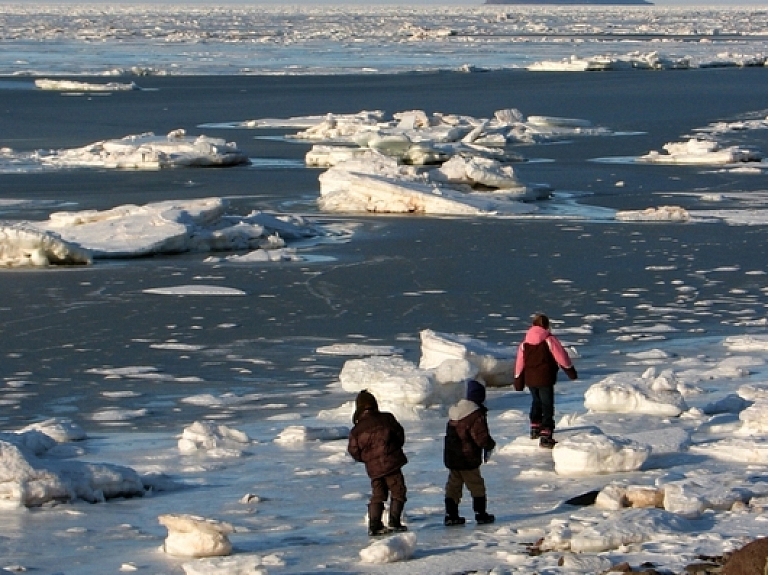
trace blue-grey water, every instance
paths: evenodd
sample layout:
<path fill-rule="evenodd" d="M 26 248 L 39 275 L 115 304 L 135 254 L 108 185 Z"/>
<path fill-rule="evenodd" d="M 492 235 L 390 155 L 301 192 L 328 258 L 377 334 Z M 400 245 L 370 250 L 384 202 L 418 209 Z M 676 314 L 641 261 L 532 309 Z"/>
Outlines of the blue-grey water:
<path fill-rule="evenodd" d="M 586 379 L 610 371 L 628 345 L 657 345 L 660 324 L 667 339 L 765 331 L 766 224 L 757 217 L 753 225 L 609 222 L 582 218 L 542 219 L 444 218 L 321 214 L 316 206 L 320 170 L 300 167 L 307 146 L 278 138 L 291 130 L 204 130 L 236 142 L 252 158 L 266 161 L 234 168 L 145 171 L 73 169 L 0 174 L 3 219 L 44 219 L 54 210 L 104 209 L 123 204 L 214 196 L 229 197 L 235 212 L 258 210 L 303 214 L 321 221 L 360 224 L 351 241 L 319 245 L 304 251 L 308 261 L 242 265 L 206 263 L 204 253 L 99 262 L 88 267 L 0 272 L 1 422 L 10 429 L 51 416 L 77 416 L 82 420 L 115 404 L 109 392 L 137 392 L 120 400 L 120 409 L 146 410 L 145 416 L 122 423 L 126 429 L 173 428 L 206 415 L 206 408 L 180 401 L 193 394 L 264 393 L 264 404 L 285 403 L 284 411 L 337 406 L 339 397 L 325 396 L 346 358 L 318 355 L 317 347 L 336 342 L 402 346 L 408 359 L 419 361 L 419 332 L 426 328 L 511 345 L 517 343 L 533 312 L 546 311 L 582 356 L 578 363 Z M 392 112 L 415 109 L 487 116 L 500 108 L 517 107 L 526 113 L 584 118 L 617 131 L 641 131 L 637 135 L 588 138 L 553 145 L 516 147 L 523 156 L 552 159 L 519 166 L 523 181 L 548 182 L 559 192 L 579 193 L 584 204 L 634 210 L 659 205 L 701 206 L 695 193 L 716 192 L 725 196 L 718 208 L 752 209 L 749 201 L 728 199 L 728 193 L 760 193 L 765 177 L 697 167 L 599 163 L 592 158 L 642 154 L 712 121 L 753 115 L 764 107 L 768 72 L 760 68 L 651 73 L 533 74 L 520 71 L 302 77 L 221 76 L 147 77 L 141 81 L 147 91 L 71 96 L 34 89 L 30 79 L 9 80 L 0 85 L 1 146 L 21 150 L 82 146 L 93 141 L 149 131 L 164 133 L 180 127 L 197 134 L 204 123 L 382 109 Z M 152 295 L 144 289 L 198 283 L 245 290 L 245 297 Z M 155 379 L 107 377 L 104 369 L 150 367 Z M 765 135 L 758 132 L 734 136 L 766 148 Z M 234 426 L 242 417 L 236 407 L 223 415 Z"/>

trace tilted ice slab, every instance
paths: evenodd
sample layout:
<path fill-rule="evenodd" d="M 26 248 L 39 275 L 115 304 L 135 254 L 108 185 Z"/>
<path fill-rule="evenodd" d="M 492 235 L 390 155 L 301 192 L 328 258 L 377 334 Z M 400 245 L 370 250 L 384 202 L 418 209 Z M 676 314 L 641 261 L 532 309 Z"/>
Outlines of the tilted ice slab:
<path fill-rule="evenodd" d="M 664 416 L 678 416 L 689 408 L 678 388 L 679 383 L 671 373 L 665 372 L 657 377 L 653 368 L 649 370 L 641 376 L 627 372 L 612 374 L 590 387 L 584 394 L 584 407 L 594 412 L 631 413 Z"/>
<path fill-rule="evenodd" d="M 477 369 L 477 377 L 482 379 L 487 386 L 508 386 L 512 384 L 516 351 L 514 347 L 496 345 L 464 335 L 442 333 L 427 329 L 420 332 L 421 344 L 421 357 L 419 365 L 422 369 L 435 369 L 445 362 L 451 360 L 466 360 Z"/>
<path fill-rule="evenodd" d="M 35 80 L 35 86 L 43 90 L 71 92 L 103 92 L 124 91 L 141 90 L 134 82 L 124 83 L 111 82 L 104 84 L 57 79 L 50 79 L 43 78 Z"/>
<path fill-rule="evenodd" d="M 478 376 L 478 368 L 465 359 L 447 357 L 443 361 L 431 368 L 424 368 L 399 356 L 388 357 L 377 356 L 348 360 L 342 368 L 338 378 L 344 391 L 356 394 L 365 389 L 371 392 L 377 399 L 382 410 L 393 412 L 399 419 L 410 420 L 418 420 L 426 418 L 430 413 L 441 413 L 443 408 L 454 403 L 464 395 L 466 381 Z M 320 419 L 347 417 L 354 410 L 353 401 L 334 411 L 323 412 L 319 415 Z"/>
<path fill-rule="evenodd" d="M 399 357 L 374 357 L 370 358 L 348 360 L 344 365 L 339 376 L 342 390 L 356 394 L 367 388 L 377 399 L 381 410 L 392 412 L 398 419 L 409 420 L 418 420 L 423 418 L 425 409 L 432 404 L 437 385 L 434 374 L 417 366 L 411 362 Z"/>
<path fill-rule="evenodd" d="M 38 152 L 35 157 L 40 162 L 48 166 L 61 167 L 94 167 L 124 169 L 158 169 L 180 167 L 192 167 L 229 166 L 249 163 L 249 159 L 235 144 L 219 138 L 213 138 L 202 135 L 194 137 L 188 136 L 182 128 L 171 132 L 165 136 L 155 136 L 152 132 L 136 135 L 130 135 L 120 139 L 99 141 L 80 148 Z"/>
<path fill-rule="evenodd" d="M 762 152 L 751 147 L 735 146 L 723 147 L 717 141 L 692 138 L 684 142 L 670 142 L 662 146 L 665 153 L 654 151 L 639 157 L 640 161 L 649 163 L 705 165 L 723 165 L 748 162 L 760 162 L 763 158 Z"/>
<path fill-rule="evenodd" d="M 228 202 L 220 197 L 199 199 L 151 203 L 143 206 L 125 205 L 102 211 L 58 212 L 51 214 L 48 221 L 32 223 L 39 231 L 77 245 L 90 252 L 94 258 L 134 257 L 156 254 L 284 248 L 286 242 L 328 235 L 327 231 L 303 218 L 295 216 L 277 216 L 255 211 L 246 216 L 227 215 Z"/>
<path fill-rule="evenodd" d="M 471 159 L 457 177 L 468 178 L 466 166 L 475 171 L 475 178 L 482 177 L 508 187 L 486 192 L 476 191 L 463 181 L 450 182 L 451 173 L 441 172 L 437 169 L 427 174 L 421 173 L 408 166 L 399 165 L 395 159 L 372 152 L 369 157 L 345 162 L 331 168 L 320 175 L 320 197 L 317 202 L 322 210 L 333 212 L 392 213 L 413 213 L 437 215 L 458 215 L 527 214 L 537 211 L 536 207 L 521 201 L 548 197 L 552 191 L 548 188 L 534 188 L 523 185 L 515 180 L 513 172 L 496 163 L 481 165 Z M 464 159 L 455 160 L 464 164 Z"/>
<path fill-rule="evenodd" d="M 374 394 L 383 410 L 391 411 L 399 418 L 410 420 L 424 419 L 431 413 L 441 413 L 444 408 L 454 403 L 464 395 L 467 380 L 475 378 L 480 379 L 489 386 L 502 386 L 511 384 L 514 361 L 514 348 L 492 345 L 465 335 L 442 333 L 427 329 L 421 332 L 422 355 L 418 365 L 399 356 L 377 356 L 348 360 L 342 368 L 339 377 L 341 387 L 344 391 L 355 394 L 365 389 Z M 320 419 L 348 417 L 355 407 L 350 402 L 337 410 L 320 413 Z"/>
<path fill-rule="evenodd" d="M 27 222 L 0 224 L 0 265 L 8 267 L 42 267 L 50 265 L 85 265 L 93 263 L 91 251 L 82 247 L 76 242 L 65 240 L 57 233 L 36 228 L 35 224 Z"/>

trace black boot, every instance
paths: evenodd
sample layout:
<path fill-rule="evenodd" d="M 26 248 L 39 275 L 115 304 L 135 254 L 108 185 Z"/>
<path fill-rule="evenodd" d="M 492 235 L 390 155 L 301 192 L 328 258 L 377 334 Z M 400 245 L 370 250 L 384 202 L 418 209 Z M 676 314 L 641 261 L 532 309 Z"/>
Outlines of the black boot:
<path fill-rule="evenodd" d="M 389 510 L 388 527 L 390 531 L 397 532 L 404 532 L 409 529 L 401 523 L 401 519 L 405 501 L 393 499 L 390 504 Z"/>
<path fill-rule="evenodd" d="M 552 436 L 554 431 L 550 429 L 542 429 L 540 436 L 540 447 L 548 449 L 553 449 L 556 443 Z"/>
<path fill-rule="evenodd" d="M 459 513 L 458 502 L 450 498 L 445 498 L 445 509 L 446 509 L 444 521 L 445 526 L 465 525 L 465 518 L 460 516 Z"/>
<path fill-rule="evenodd" d="M 540 423 L 537 423 L 531 422 L 530 427 L 530 438 L 533 439 L 539 439 L 541 434 L 541 427 Z"/>
<path fill-rule="evenodd" d="M 369 524 L 368 533 L 369 536 L 381 536 L 390 533 L 389 529 L 383 525 L 382 518 L 384 507 L 384 503 L 370 503 L 368 506 Z"/>
<path fill-rule="evenodd" d="M 473 499 L 473 509 L 475 513 L 475 517 L 477 524 L 487 524 L 495 522 L 495 516 L 486 512 L 487 501 L 487 497 L 478 497 Z"/>

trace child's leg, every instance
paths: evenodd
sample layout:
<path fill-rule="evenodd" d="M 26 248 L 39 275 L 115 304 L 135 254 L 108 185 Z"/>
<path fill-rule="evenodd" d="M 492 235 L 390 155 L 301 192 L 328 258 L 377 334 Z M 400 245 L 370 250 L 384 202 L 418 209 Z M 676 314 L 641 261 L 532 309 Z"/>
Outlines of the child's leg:
<path fill-rule="evenodd" d="M 368 531 L 369 535 L 383 535 L 390 531 L 383 526 L 382 517 L 384 509 L 384 502 L 387 500 L 389 491 L 386 482 L 384 478 L 371 479 L 372 495 L 368 507 L 368 511 L 369 527 Z"/>
<path fill-rule="evenodd" d="M 405 480 L 401 470 L 398 471 L 385 477 L 386 481 L 391 493 L 391 498 L 389 510 L 388 525 L 393 531 L 406 531 L 407 529 L 401 522 L 402 515 L 406 498 L 407 489 L 405 484 Z"/>
<path fill-rule="evenodd" d="M 449 474 L 445 489 L 445 497 L 454 501 L 458 504 L 461 500 L 464 481 L 462 477 L 462 472 L 457 470 L 449 470 Z"/>
<path fill-rule="evenodd" d="M 463 471 L 463 475 L 468 489 L 473 499 L 482 498 L 486 498 L 486 490 L 485 483 L 479 468 Z"/>
<path fill-rule="evenodd" d="M 540 434 L 540 447 L 553 448 L 556 442 L 553 438 L 553 434 L 555 426 L 554 415 L 554 386 L 540 388 L 539 395 L 542 407 L 542 422 Z"/>
<path fill-rule="evenodd" d="M 540 433 L 542 426 L 543 413 L 542 410 L 542 403 L 540 395 L 540 388 L 534 387 L 530 387 L 529 389 L 531 397 L 531 405 L 529 414 L 529 418 L 531 427 L 531 438 L 536 439 Z"/>
<path fill-rule="evenodd" d="M 455 470 L 449 470 L 449 475 L 445 490 L 445 514 L 444 523 L 446 526 L 461 525 L 465 523 L 465 518 L 459 515 L 459 503 L 461 499 L 464 482 L 461 471 Z"/>
<path fill-rule="evenodd" d="M 387 501 L 389 494 L 389 488 L 386 481 L 386 478 L 371 479 L 372 496 L 371 494 L 370 504 L 382 504 Z"/>
<path fill-rule="evenodd" d="M 555 428 L 554 411 L 554 386 L 550 386 L 548 387 L 543 387 L 539 389 L 539 398 L 541 406 L 541 420 L 542 436 L 545 431 L 549 431 L 549 435 L 551 436 Z"/>
<path fill-rule="evenodd" d="M 487 513 L 487 501 L 485 483 L 479 468 L 463 472 L 464 479 L 473 498 L 473 510 L 475 513 L 475 519 L 478 524 L 482 524 L 493 523 L 495 520 L 495 516 Z"/>

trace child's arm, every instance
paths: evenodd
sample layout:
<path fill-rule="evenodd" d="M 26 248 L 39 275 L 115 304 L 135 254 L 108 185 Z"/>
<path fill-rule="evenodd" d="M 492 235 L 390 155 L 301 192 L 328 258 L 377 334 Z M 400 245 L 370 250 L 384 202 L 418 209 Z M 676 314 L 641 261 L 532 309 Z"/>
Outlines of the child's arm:
<path fill-rule="evenodd" d="M 561 368 L 572 381 L 578 378 L 577 372 L 571 361 L 570 357 L 567 353 L 559 340 L 554 336 L 549 336 L 547 340 L 550 350 L 555 360 Z"/>
<path fill-rule="evenodd" d="M 486 451 L 490 451 L 494 449 L 496 445 L 495 440 L 491 437 L 487 423 L 487 418 L 484 416 L 478 418 L 472 425 L 470 432 L 472 439 L 480 448 Z"/>
<path fill-rule="evenodd" d="M 355 435 L 350 434 L 348 448 L 348 452 L 353 459 L 358 462 L 362 462 L 362 455 L 360 446 Z"/>

